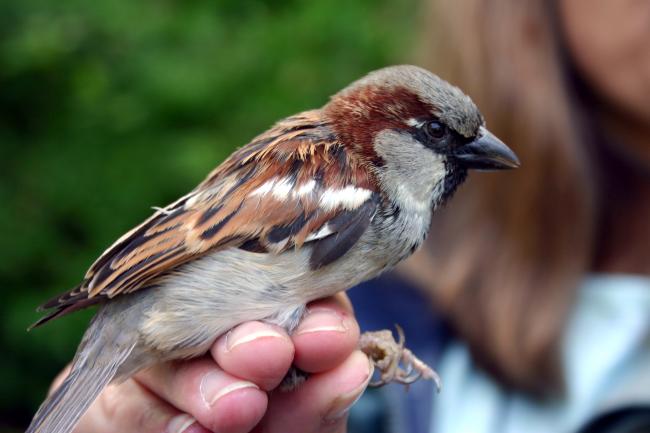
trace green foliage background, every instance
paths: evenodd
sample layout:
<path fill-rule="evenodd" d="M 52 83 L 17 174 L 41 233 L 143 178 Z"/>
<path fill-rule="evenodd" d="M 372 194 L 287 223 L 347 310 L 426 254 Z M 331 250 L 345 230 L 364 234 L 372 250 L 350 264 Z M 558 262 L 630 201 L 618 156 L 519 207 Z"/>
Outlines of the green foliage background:
<path fill-rule="evenodd" d="M 232 151 L 285 115 L 322 105 L 330 94 L 371 69 L 398 62 L 412 61 L 417 11 L 416 0 L 306 1 L 291 0 L 153 1 L 107 0 L 21 1 L 0 1 L 0 313 L 0 432 L 14 432 L 24 428 L 55 374 L 70 360 L 91 312 L 82 312 L 28 333 L 24 329 L 39 316 L 33 309 L 42 301 L 77 284 L 94 258 L 117 237 L 151 213 L 150 206 L 163 206 L 192 188 L 214 166 Z"/>

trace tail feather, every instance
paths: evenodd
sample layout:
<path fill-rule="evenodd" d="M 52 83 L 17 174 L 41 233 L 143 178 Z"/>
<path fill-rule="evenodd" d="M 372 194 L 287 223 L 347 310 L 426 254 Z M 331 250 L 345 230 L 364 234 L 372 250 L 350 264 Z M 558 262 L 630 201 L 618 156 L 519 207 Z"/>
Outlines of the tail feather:
<path fill-rule="evenodd" d="M 118 347 L 113 346 L 113 350 L 110 354 L 110 360 L 106 360 L 106 356 L 95 357 L 92 361 L 89 356 L 81 356 L 75 360 L 72 370 L 61 386 L 54 391 L 43 403 L 34 417 L 26 433 L 69 433 L 76 425 L 81 417 L 108 383 L 114 378 L 119 368 L 127 358 L 133 349 L 134 345 Z"/>

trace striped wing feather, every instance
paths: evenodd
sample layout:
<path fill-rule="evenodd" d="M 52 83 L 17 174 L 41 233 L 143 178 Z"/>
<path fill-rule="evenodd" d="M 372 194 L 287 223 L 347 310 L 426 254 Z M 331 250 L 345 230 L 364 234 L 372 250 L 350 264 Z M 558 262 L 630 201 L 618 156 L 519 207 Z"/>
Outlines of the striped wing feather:
<path fill-rule="evenodd" d="M 356 242 L 367 227 L 374 214 L 378 195 L 368 172 L 338 141 L 326 123 L 321 120 L 319 111 L 310 111 L 285 119 L 238 151 L 217 168 L 193 191 L 155 214 L 121 238 L 102 254 L 90 268 L 79 286 L 45 303 L 41 309 L 55 309 L 37 322 L 37 326 L 51 319 L 119 295 L 145 288 L 156 277 L 186 262 L 226 247 L 237 247 L 258 252 L 277 253 L 309 243 L 314 246 L 310 264 L 314 268 L 324 266 L 339 258 Z"/>

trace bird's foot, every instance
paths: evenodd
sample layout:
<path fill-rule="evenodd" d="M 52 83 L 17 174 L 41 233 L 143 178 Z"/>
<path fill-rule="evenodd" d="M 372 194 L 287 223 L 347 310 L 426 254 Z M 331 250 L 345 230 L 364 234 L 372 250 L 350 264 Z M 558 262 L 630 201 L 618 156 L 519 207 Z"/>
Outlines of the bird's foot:
<path fill-rule="evenodd" d="M 360 349 L 369 357 L 380 374 L 380 379 L 369 384 L 376 387 L 392 382 L 408 385 L 420 379 L 433 380 L 439 392 L 441 385 L 441 380 L 436 372 L 413 354 L 410 350 L 404 347 L 405 338 L 402 328 L 396 325 L 399 340 L 395 341 L 393 334 L 390 330 L 385 330 L 362 333 L 359 344 Z"/>

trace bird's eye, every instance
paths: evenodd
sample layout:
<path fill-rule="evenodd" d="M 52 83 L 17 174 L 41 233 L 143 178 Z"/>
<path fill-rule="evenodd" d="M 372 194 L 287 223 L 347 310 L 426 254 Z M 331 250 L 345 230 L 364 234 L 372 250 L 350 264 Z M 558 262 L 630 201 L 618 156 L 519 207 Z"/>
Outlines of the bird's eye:
<path fill-rule="evenodd" d="M 428 136 L 434 139 L 439 139 L 443 138 L 446 134 L 447 130 L 446 126 L 441 123 L 437 121 L 430 121 L 423 126 Z"/>

